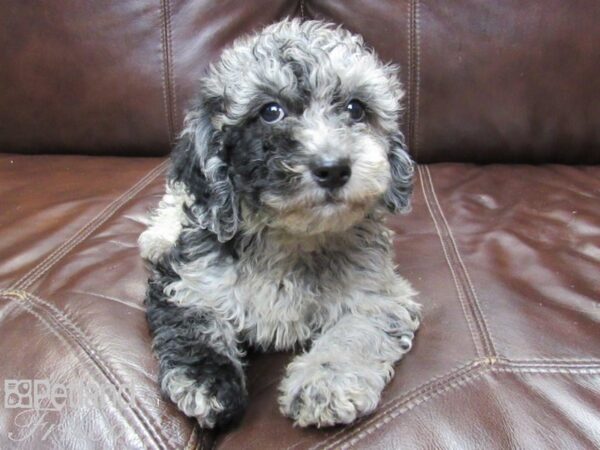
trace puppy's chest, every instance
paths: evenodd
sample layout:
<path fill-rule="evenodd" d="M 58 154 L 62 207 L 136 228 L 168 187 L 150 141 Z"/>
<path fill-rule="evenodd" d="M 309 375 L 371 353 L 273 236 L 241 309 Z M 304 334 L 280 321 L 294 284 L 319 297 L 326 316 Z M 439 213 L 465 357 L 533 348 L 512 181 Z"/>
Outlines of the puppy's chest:
<path fill-rule="evenodd" d="M 283 258 L 271 257 L 262 257 L 258 258 L 254 255 L 246 255 L 236 264 L 237 279 L 233 288 L 235 297 L 242 302 L 245 314 L 244 329 L 246 338 L 251 344 L 267 349 L 282 350 L 307 341 L 315 331 L 321 328 L 336 315 L 340 307 L 341 291 L 344 284 L 343 270 L 326 257 L 313 255 L 291 256 Z"/>

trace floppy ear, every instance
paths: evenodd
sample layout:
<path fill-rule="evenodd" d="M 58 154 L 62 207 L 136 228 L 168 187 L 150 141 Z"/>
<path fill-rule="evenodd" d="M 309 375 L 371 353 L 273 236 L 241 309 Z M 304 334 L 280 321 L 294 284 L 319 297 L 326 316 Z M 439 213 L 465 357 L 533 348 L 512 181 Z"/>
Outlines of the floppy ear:
<path fill-rule="evenodd" d="M 172 155 L 171 181 L 182 183 L 188 193 L 194 197 L 194 203 L 188 207 L 193 216 L 198 220 L 200 226 L 216 234 L 219 242 L 225 242 L 231 239 L 237 231 L 239 223 L 239 206 L 230 175 L 228 163 L 224 159 L 222 132 L 215 129 L 211 121 L 211 114 L 217 111 L 217 101 L 209 101 L 202 97 L 197 107 L 188 113 L 185 119 L 185 128 L 179 138 Z"/>
<path fill-rule="evenodd" d="M 402 133 L 398 132 L 392 136 L 389 156 L 389 160 L 391 173 L 391 184 L 384 196 L 384 201 L 386 205 L 391 212 L 408 212 L 410 209 L 410 199 L 412 192 L 414 168 L 414 164 L 407 152 L 407 148 Z"/>

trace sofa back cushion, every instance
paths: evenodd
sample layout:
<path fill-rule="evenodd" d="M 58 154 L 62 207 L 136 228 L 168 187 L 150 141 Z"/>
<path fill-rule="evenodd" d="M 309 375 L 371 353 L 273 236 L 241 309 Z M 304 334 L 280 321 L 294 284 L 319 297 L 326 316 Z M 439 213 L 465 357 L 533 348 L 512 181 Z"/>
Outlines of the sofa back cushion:
<path fill-rule="evenodd" d="M 447 0 L 441 1 L 419 0 L 280 0 L 226 1 L 194 0 L 101 0 L 89 2 L 59 0 L 50 2 L 4 2 L 0 16 L 0 151 L 32 153 L 74 153 L 130 155 L 165 155 L 181 126 L 183 115 L 203 71 L 235 37 L 286 16 L 328 19 L 363 35 L 385 60 L 400 64 L 402 79 L 407 90 L 404 130 L 413 156 L 419 161 L 532 162 L 600 163 L 600 3 L 596 0 Z"/>

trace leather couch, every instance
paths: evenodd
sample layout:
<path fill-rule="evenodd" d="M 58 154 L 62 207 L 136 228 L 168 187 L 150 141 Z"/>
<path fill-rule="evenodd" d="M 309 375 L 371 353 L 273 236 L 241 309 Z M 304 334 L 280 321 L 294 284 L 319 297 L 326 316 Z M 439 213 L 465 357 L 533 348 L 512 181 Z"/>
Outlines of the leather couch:
<path fill-rule="evenodd" d="M 600 110 L 600 3 L 596 0 L 402 0 L 364 1 L 320 0 L 292 1 L 124 0 L 20 2 L 3 0 L 0 6 L 0 248 L 0 449 L 158 448 L 280 449 L 381 448 L 590 449 L 600 447 L 600 165 Z M 241 425 L 224 433 L 200 430 L 160 395 L 142 302 L 147 274 L 135 245 L 146 213 L 161 197 L 167 155 L 199 74 L 234 37 L 285 16 L 326 18 L 362 34 L 384 59 L 400 63 L 407 94 L 404 130 L 413 157 L 419 162 L 412 213 L 391 219 L 399 270 L 420 292 L 425 317 L 411 353 L 398 366 L 376 412 L 351 426 L 322 429 L 299 429 L 277 411 L 277 386 L 291 354 L 249 355 L 248 362 L 250 405 Z M 96 401 L 86 407 L 71 403 L 81 384 Z"/>

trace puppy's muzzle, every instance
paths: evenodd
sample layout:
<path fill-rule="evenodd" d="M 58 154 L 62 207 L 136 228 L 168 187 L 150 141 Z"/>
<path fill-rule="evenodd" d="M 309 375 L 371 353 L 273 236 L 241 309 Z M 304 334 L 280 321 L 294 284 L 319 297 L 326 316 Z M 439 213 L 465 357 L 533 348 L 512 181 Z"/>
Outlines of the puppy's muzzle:
<path fill-rule="evenodd" d="M 346 184 L 350 178 L 352 172 L 349 160 L 346 158 L 341 159 L 322 159 L 314 163 L 310 167 L 313 179 L 320 187 L 330 190 L 339 188 Z"/>

